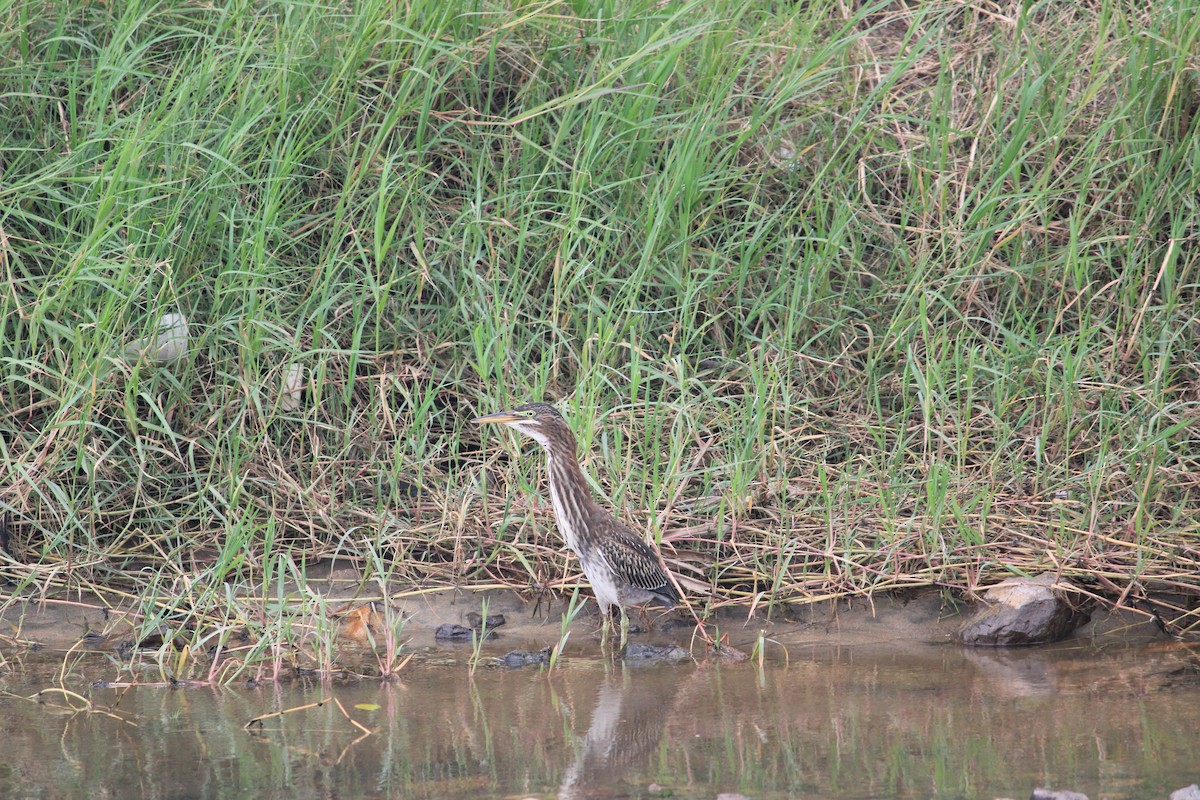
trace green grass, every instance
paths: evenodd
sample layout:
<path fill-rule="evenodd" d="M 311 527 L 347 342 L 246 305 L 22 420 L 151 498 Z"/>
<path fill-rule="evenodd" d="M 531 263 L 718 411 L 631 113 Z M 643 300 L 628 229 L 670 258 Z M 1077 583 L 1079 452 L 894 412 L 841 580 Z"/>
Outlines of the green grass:
<path fill-rule="evenodd" d="M 541 458 L 509 436 L 474 429 L 470 417 L 530 398 L 558 401 L 575 426 L 596 491 L 667 550 L 702 554 L 715 602 L 788 603 L 923 584 L 967 591 L 1015 571 L 1059 570 L 1108 600 L 1168 592 L 1192 598 L 1159 610 L 1194 631 L 1200 586 L 1197 269 L 1200 264 L 1200 4 L 1004 2 L 990 10 L 959 4 L 705 2 L 366 2 L 353 4 L 122 2 L 55 7 L 19 0 L 0 14 L 0 421 L 0 508 L 11 513 L 7 596 L 60 587 L 155 587 L 141 602 L 227 620 L 231 585 L 264 598 L 290 564 L 338 554 L 392 580 L 571 588 L 576 577 L 540 496 Z M 174 310 L 191 321 L 191 351 L 169 366 L 124 358 L 125 347 Z M 287 404 L 286 375 L 303 368 L 299 408 Z"/>

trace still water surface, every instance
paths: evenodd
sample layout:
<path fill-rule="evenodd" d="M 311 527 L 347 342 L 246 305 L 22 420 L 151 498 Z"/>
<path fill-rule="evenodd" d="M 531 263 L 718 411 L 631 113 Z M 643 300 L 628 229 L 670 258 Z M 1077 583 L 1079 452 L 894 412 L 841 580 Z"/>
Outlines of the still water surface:
<path fill-rule="evenodd" d="M 88 686 L 106 667 L 79 663 L 62 683 L 50 667 L 28 663 L 0 678 L 0 797 L 243 797 L 586 798 L 713 798 L 720 790 L 755 798 L 1025 798 L 1034 786 L 1070 788 L 1097 798 L 1159 798 L 1200 779 L 1200 680 L 1195 654 L 1175 645 L 1145 642 L 1102 646 L 1085 644 L 1021 651 L 968 651 L 944 645 L 904 648 L 810 648 L 791 651 L 786 662 L 631 667 L 603 659 L 585 648 L 553 670 L 479 668 L 472 679 L 460 651 L 458 665 L 409 664 L 399 682 L 322 685 L 317 681 L 253 687 L 118 690 Z M 68 714 L 21 697 L 53 686 L 67 686 L 116 714 Z M 328 698 L 336 698 L 369 735 L 352 725 L 333 702 L 276 717 L 249 731 L 243 726 L 259 715 Z"/>

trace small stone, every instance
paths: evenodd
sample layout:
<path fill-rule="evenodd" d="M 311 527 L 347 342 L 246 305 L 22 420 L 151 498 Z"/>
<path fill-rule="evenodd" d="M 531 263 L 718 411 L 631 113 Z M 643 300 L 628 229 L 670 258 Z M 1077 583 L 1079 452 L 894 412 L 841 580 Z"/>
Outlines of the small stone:
<path fill-rule="evenodd" d="M 748 796 L 738 793 L 721 793 L 717 795 L 716 800 L 749 800 Z"/>
<path fill-rule="evenodd" d="M 464 626 L 452 623 L 448 623 L 440 626 L 435 630 L 435 639 L 439 640 L 454 641 L 471 641 L 474 636 L 478 636 L 479 632 Z M 484 633 L 484 639 L 490 639 L 496 635 L 494 631 L 489 630 Z"/>
<path fill-rule="evenodd" d="M 466 617 L 468 625 L 475 630 L 481 629 L 486 622 L 486 629 L 492 629 L 500 627 L 506 624 L 506 619 L 503 614 L 489 614 L 485 620 L 482 615 L 476 612 L 467 612 Z"/>
<path fill-rule="evenodd" d="M 690 653 L 676 645 L 656 646 L 639 643 L 629 643 L 625 649 L 623 658 L 628 662 L 647 663 L 676 663 L 691 659 Z"/>
<path fill-rule="evenodd" d="M 547 647 L 539 651 L 523 650 L 513 650 L 500 658 L 500 664 L 506 668 L 513 669 L 534 665 L 549 664 L 550 660 L 551 648 Z"/>
<path fill-rule="evenodd" d="M 435 639 L 440 640 L 470 640 L 472 631 L 471 629 L 461 625 L 451 623 L 447 623 L 439 626 L 435 631 Z"/>
<path fill-rule="evenodd" d="M 1176 790 L 1169 796 L 1169 800 L 1200 800 L 1200 785 L 1192 784 L 1193 785 Z"/>
<path fill-rule="evenodd" d="M 743 651 L 728 645 L 720 644 L 708 647 L 706 653 L 708 657 L 723 663 L 739 663 L 749 659 L 749 655 Z"/>
<path fill-rule="evenodd" d="M 176 360 L 188 351 L 189 325 L 186 316 L 177 312 L 163 314 L 156 323 L 154 332 L 149 336 L 130 343 L 125 349 L 125 355 L 129 358 L 145 357 L 150 361 L 163 364 Z"/>
<path fill-rule="evenodd" d="M 284 371 L 280 401 L 281 408 L 286 411 L 295 411 L 300 408 L 302 394 L 304 386 L 304 368 L 302 364 L 292 362 Z"/>
<path fill-rule="evenodd" d="M 1034 790 L 1031 796 L 1030 800 L 1089 800 L 1085 794 L 1071 791 L 1057 791 L 1046 788 L 1039 787 Z"/>

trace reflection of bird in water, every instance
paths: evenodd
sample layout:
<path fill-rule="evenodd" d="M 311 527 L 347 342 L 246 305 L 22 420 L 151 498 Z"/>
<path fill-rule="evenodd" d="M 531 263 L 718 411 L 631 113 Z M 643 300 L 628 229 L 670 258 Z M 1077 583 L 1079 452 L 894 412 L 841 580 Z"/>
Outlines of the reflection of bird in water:
<path fill-rule="evenodd" d="M 577 556 L 601 608 L 603 629 L 606 633 L 611 609 L 615 605 L 621 616 L 621 642 L 624 647 L 629 622 L 623 609 L 633 605 L 655 603 L 669 608 L 679 601 L 679 596 L 660 562 L 657 552 L 637 533 L 617 520 L 612 514 L 595 503 L 577 459 L 577 445 L 571 430 L 560 413 L 545 403 L 531 403 L 515 409 L 477 418 L 474 422 L 504 424 L 537 441 L 546 452 L 551 501 L 558 527 L 568 546 Z"/>
<path fill-rule="evenodd" d="M 574 763 L 566 770 L 557 797 L 563 800 L 612 796 L 613 792 L 601 790 L 625 781 L 630 773 L 642 770 L 658 747 L 673 705 L 677 682 L 673 672 L 658 670 L 638 671 L 619 666 L 616 673 L 609 673 L 600 686 L 588 730 L 577 749 Z"/>

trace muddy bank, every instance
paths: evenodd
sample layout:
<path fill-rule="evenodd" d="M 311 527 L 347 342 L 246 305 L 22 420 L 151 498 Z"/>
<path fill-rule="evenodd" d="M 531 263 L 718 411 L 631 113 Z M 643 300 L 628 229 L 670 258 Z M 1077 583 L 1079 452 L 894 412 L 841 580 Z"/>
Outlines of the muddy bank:
<path fill-rule="evenodd" d="M 953 637 L 972 606 L 948 602 L 940 592 L 924 591 L 902 596 L 885 596 L 778 607 L 770 612 L 724 607 L 704 619 L 707 632 L 748 653 L 763 642 L 767 659 L 784 659 L 825 649 L 850 648 L 915 654 L 939 647 L 957 647 Z M 441 629 L 458 626 L 465 630 L 477 627 L 481 610 L 503 622 L 491 624 L 487 650 L 539 649 L 556 645 L 567 631 L 570 652 L 586 653 L 599 646 L 600 618 L 591 600 L 566 628 L 567 598 L 557 595 L 494 590 L 443 589 L 395 591 L 389 599 L 394 618 L 399 619 L 400 648 L 423 653 L 458 653 L 471 636 L 457 642 L 435 635 Z M 24 645 L 50 651 L 112 650 L 146 635 L 141 618 L 111 598 L 76 593 L 16 600 L 0 613 L 10 653 Z M 366 639 L 350 630 L 356 613 L 368 627 L 383 601 L 358 593 L 359 579 L 351 570 L 329 570 L 308 580 L 304 592 L 322 595 L 332 629 L 342 641 Z M 684 609 L 633 614 L 634 640 L 652 645 L 678 645 L 698 654 L 703 644 L 691 615 Z M 1089 641 L 1102 637 L 1126 644 L 1166 642 L 1154 624 L 1139 614 L 1099 610 L 1066 641 Z M 972 657 L 985 660 L 1004 656 L 984 651 Z M 282 596 L 298 596 L 301 588 L 293 585 Z M 177 616 L 178 625 L 197 624 Z"/>

